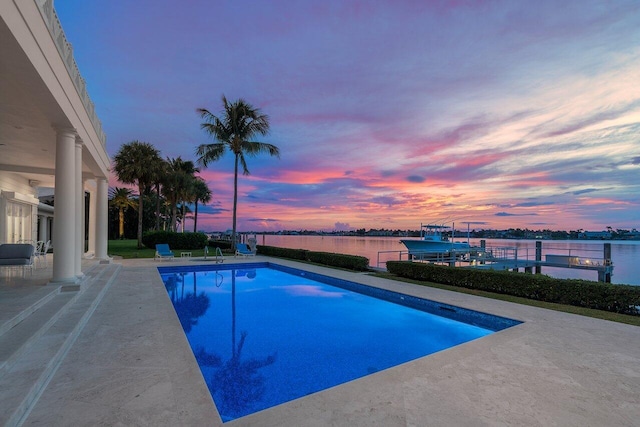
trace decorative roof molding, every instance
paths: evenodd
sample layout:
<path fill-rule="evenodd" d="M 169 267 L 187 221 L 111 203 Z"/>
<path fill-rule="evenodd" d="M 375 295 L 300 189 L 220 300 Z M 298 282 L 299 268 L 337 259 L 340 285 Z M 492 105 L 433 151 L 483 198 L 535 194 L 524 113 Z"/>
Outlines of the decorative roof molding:
<path fill-rule="evenodd" d="M 76 62 L 73 56 L 73 50 L 72 46 L 67 39 L 53 5 L 53 0 L 34 0 L 37 6 L 60 54 L 85 108 L 91 122 L 102 144 L 106 149 L 106 135 L 103 130 L 101 122 L 97 116 L 94 104 L 88 94 L 85 81 L 80 73 Z"/>

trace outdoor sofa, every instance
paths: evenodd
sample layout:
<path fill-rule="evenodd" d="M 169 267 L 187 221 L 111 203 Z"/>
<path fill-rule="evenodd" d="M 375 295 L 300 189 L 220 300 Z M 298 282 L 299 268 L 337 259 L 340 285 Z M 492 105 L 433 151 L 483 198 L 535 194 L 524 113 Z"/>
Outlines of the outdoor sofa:
<path fill-rule="evenodd" d="M 14 267 L 12 268 L 21 267 L 23 270 L 23 278 L 27 267 L 32 271 L 33 265 L 34 245 L 28 244 L 10 243 L 12 244 L 0 244 L 0 267 Z"/>

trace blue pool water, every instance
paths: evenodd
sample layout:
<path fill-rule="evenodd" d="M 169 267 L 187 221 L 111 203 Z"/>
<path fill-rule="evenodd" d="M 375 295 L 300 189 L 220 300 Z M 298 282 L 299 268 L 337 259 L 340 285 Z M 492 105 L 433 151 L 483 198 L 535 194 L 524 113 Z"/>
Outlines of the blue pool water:
<path fill-rule="evenodd" d="M 164 283 L 221 417 L 225 422 L 443 350 L 519 323 L 516 321 L 404 295 L 270 263 L 219 266 L 158 267 Z"/>

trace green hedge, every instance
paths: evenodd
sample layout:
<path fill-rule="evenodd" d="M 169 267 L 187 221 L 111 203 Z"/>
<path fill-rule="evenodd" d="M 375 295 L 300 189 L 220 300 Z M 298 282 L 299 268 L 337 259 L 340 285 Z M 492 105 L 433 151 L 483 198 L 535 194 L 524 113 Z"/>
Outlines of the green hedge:
<path fill-rule="evenodd" d="M 366 257 L 333 253 L 309 251 L 302 249 L 293 249 L 258 245 L 257 250 L 258 254 L 269 256 L 286 258 L 312 262 L 319 264 L 359 271 L 364 271 L 368 270 L 368 260 Z"/>
<path fill-rule="evenodd" d="M 301 249 L 296 249 L 284 248 L 269 246 L 257 245 L 257 253 L 262 255 L 300 260 L 307 261 L 307 250 Z"/>
<path fill-rule="evenodd" d="M 144 233 L 142 240 L 143 244 L 148 248 L 155 249 L 155 245 L 166 243 L 173 250 L 185 250 L 202 249 L 208 244 L 208 237 L 203 233 L 196 233 L 190 232 L 180 233 L 164 231 L 152 231 Z"/>
<path fill-rule="evenodd" d="M 307 254 L 307 260 L 315 263 L 353 270 L 360 271 L 364 271 L 368 270 L 369 261 L 367 257 L 333 253 L 308 251 Z"/>
<path fill-rule="evenodd" d="M 558 279 L 543 275 L 526 274 L 514 272 L 451 267 L 426 263 L 399 261 L 388 261 L 387 270 L 391 273 L 398 276 L 422 281 L 426 281 L 467 288 L 511 295 L 530 299 L 589 308 L 634 315 L 640 315 L 640 286 L 618 285 L 584 280 L 566 279 Z"/>

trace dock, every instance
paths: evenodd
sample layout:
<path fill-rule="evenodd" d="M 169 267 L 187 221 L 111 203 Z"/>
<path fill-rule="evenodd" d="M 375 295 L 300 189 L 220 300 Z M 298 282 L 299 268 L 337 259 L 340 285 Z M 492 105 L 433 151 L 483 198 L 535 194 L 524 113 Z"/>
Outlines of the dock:
<path fill-rule="evenodd" d="M 599 282 L 611 283 L 611 278 L 614 266 L 611 257 L 611 243 L 605 243 L 602 251 L 582 249 L 578 255 L 575 250 L 546 248 L 547 252 L 543 255 L 542 241 L 536 241 L 535 251 L 519 248 L 502 246 L 496 247 L 487 247 L 483 239 L 481 246 L 441 253 L 428 253 L 416 251 L 383 251 L 378 253 L 377 268 L 381 265 L 380 254 L 389 254 L 393 252 L 398 254 L 398 260 L 403 260 L 403 254 L 409 260 L 419 262 L 428 262 L 455 267 L 466 268 L 521 271 L 540 274 L 542 267 L 548 267 L 587 270 L 596 272 Z M 549 253 L 548 250 L 555 250 L 559 253 Z"/>

